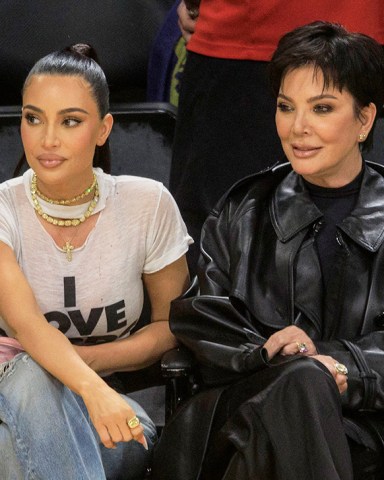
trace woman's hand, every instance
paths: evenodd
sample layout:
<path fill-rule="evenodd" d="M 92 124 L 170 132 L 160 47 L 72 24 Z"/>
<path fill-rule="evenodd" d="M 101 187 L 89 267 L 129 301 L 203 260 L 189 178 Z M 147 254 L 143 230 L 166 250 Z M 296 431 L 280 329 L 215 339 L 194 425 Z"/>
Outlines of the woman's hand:
<path fill-rule="evenodd" d="M 316 355 L 312 358 L 314 358 L 320 362 L 326 367 L 327 367 L 330 372 L 335 380 L 340 393 L 341 394 L 347 390 L 348 386 L 348 379 L 347 374 L 343 373 L 336 369 L 336 365 L 342 365 L 340 366 L 345 367 L 332 357 L 323 355 Z"/>
<path fill-rule="evenodd" d="M 289 326 L 271 335 L 264 345 L 268 353 L 268 356 L 271 360 L 276 354 L 287 355 L 298 355 L 311 356 L 323 364 L 330 372 L 335 380 L 340 393 L 343 393 L 348 387 L 347 381 L 348 379 L 347 375 L 336 369 L 336 365 L 340 365 L 335 359 L 329 356 L 319 355 L 313 342 L 303 330 L 295 326 Z"/>
<path fill-rule="evenodd" d="M 287 355 L 301 355 L 312 356 L 318 353 L 314 344 L 308 335 L 301 329 L 295 326 L 289 326 L 271 335 L 264 345 L 268 353 L 268 356 L 271 360 L 276 354 Z"/>
<path fill-rule="evenodd" d="M 101 441 L 106 448 L 114 448 L 116 443 L 121 442 L 127 442 L 134 440 L 143 445 L 146 449 L 148 448 L 143 428 L 140 422 L 137 426 L 136 415 L 134 411 L 129 405 L 120 395 L 107 385 L 101 381 L 99 385 L 85 388 L 81 395 L 86 406 L 92 422 L 97 431 Z M 128 422 L 133 419 L 130 429 Z"/>
<path fill-rule="evenodd" d="M 181 31 L 183 37 L 186 43 L 190 40 L 191 36 L 194 32 L 197 19 L 196 15 L 198 11 L 197 9 L 188 9 L 184 1 L 182 0 L 179 5 L 177 9 L 178 17 L 179 17 L 178 24 Z M 192 17 L 191 15 L 192 12 Z"/>

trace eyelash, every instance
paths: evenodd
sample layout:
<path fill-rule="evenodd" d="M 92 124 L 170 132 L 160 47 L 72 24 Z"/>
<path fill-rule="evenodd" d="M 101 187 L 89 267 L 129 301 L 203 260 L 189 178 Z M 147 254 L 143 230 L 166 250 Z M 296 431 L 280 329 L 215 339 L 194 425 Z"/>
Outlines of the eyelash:
<path fill-rule="evenodd" d="M 82 120 L 72 117 L 64 118 L 64 119 L 62 123 L 65 127 L 69 128 L 73 128 L 82 123 Z M 25 113 L 24 117 L 29 125 L 34 126 L 39 124 L 42 123 L 36 115 L 29 113 Z M 74 124 L 71 123 L 73 122 Z"/>
<path fill-rule="evenodd" d="M 63 120 L 63 124 L 69 128 L 75 127 L 76 126 L 83 122 L 80 119 L 72 117 L 68 117 L 70 118 L 66 118 Z M 69 125 L 69 122 L 73 122 L 76 124 L 74 125 Z"/>
<path fill-rule="evenodd" d="M 321 105 L 316 105 L 314 108 L 314 110 L 316 113 L 325 114 L 330 112 L 334 110 L 333 109 L 330 105 L 323 104 L 319 104 Z"/>
<path fill-rule="evenodd" d="M 313 110 L 314 112 L 320 114 L 325 114 L 329 113 L 333 111 L 333 107 L 329 105 L 324 104 L 314 105 Z M 288 113 L 293 112 L 294 108 L 287 104 L 282 102 L 277 103 L 277 108 L 283 113 Z"/>
<path fill-rule="evenodd" d="M 28 124 L 32 125 L 36 125 L 35 121 L 37 120 L 38 122 L 38 118 L 34 115 L 29 113 L 26 113 L 24 116 Z"/>
<path fill-rule="evenodd" d="M 280 101 L 277 105 L 277 107 L 280 111 L 284 113 L 293 111 L 293 108 L 288 105 L 288 104 L 281 102 Z"/>

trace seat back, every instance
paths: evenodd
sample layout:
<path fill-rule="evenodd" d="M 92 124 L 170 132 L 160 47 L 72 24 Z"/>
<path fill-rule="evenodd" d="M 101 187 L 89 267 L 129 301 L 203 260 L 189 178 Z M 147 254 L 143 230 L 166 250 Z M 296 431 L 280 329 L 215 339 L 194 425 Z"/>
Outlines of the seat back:
<path fill-rule="evenodd" d="M 90 43 L 96 50 L 110 85 L 111 95 L 111 102 L 123 102 L 144 101 L 146 97 L 146 85 L 148 58 L 154 39 L 174 1 L 175 0 L 67 0 L 63 1 L 41 0 L 26 1 L 22 0 L 1 0 L 0 5 L 0 17 L 2 21 L 0 37 L 0 105 L 20 105 L 20 93 L 23 82 L 30 69 L 37 59 L 55 50 L 61 49 L 73 43 Z"/>
<path fill-rule="evenodd" d="M 120 104 L 110 111 L 114 117 L 114 125 L 110 137 L 110 144 L 112 161 L 111 174 L 128 174 L 152 178 L 161 182 L 168 186 L 171 161 L 171 153 L 176 117 L 176 108 L 167 103 L 156 103 L 141 102 L 129 104 Z M 20 107 L 0 107 L 0 144 L 1 148 L 0 165 L 0 182 L 7 180 L 13 176 L 13 172 L 22 154 L 22 147 L 19 130 L 20 120 Z"/>

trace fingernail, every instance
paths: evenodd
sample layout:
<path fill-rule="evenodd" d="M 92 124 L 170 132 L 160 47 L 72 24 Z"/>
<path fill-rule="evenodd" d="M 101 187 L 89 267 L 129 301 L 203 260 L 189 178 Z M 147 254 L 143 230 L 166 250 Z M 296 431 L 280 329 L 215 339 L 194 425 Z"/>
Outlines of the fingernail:
<path fill-rule="evenodd" d="M 144 441 L 140 442 L 146 450 L 148 450 L 148 446 L 146 438 L 143 436 L 143 440 Z"/>

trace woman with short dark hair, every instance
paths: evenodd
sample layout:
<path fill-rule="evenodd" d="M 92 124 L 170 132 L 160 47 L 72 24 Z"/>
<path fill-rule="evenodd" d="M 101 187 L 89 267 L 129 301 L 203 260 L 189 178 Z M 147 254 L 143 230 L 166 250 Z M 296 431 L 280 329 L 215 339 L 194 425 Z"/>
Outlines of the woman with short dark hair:
<path fill-rule="evenodd" d="M 180 435 L 174 449 L 173 479 L 203 479 L 324 480 L 381 479 L 383 470 L 384 348 L 383 325 L 384 298 L 382 284 L 384 265 L 384 170 L 382 166 L 365 163 L 361 151 L 371 139 L 377 113 L 384 103 L 384 52 L 376 41 L 362 34 L 350 33 L 338 24 L 316 22 L 295 29 L 281 38 L 270 64 L 271 81 L 277 101 L 276 126 L 288 163 L 239 181 L 222 199 L 208 217 L 203 229 L 199 274 L 200 296 L 175 301 L 171 310 L 171 329 L 179 339 L 192 350 L 198 359 L 205 390 L 194 397 L 179 410 L 166 428 L 155 456 L 156 479 L 164 479 L 167 473 L 159 462 L 166 449 L 170 452 L 173 438 L 179 430 L 190 435 Z"/>

